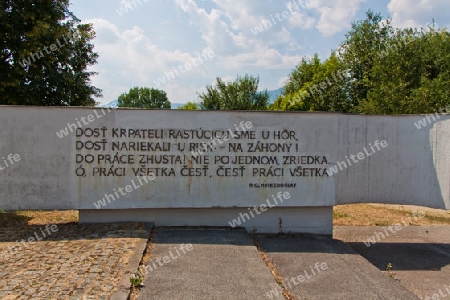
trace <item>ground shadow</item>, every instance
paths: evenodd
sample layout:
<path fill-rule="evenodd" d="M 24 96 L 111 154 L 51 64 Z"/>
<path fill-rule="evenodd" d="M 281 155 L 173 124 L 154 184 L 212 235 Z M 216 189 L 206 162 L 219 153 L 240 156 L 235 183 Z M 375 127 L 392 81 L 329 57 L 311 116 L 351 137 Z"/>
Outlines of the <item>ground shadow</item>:
<path fill-rule="evenodd" d="M 276 236 L 266 235 L 257 235 L 254 240 L 261 245 L 262 251 L 269 253 L 284 253 L 289 252 L 299 253 L 348 254 L 361 255 L 380 270 L 385 272 L 388 262 L 392 264 L 394 270 L 406 270 L 439 271 L 444 267 L 450 265 L 450 244 L 438 243 L 379 243 L 367 247 L 363 242 L 349 243 L 321 236 L 309 235 Z"/>
<path fill-rule="evenodd" d="M 149 238 L 153 225 L 152 223 L 139 223 L 135 222 L 113 223 L 91 224 L 80 224 L 77 222 L 50 222 L 40 225 L 30 225 L 29 222 L 34 218 L 20 214 L 19 211 L 8 211 L 4 212 L 0 212 L 0 242 L 18 242 L 27 241 L 36 242 L 45 240 L 46 241 L 98 239 L 107 237 L 134 238 Z"/>
<path fill-rule="evenodd" d="M 259 234 L 254 236 L 254 241 L 260 245 L 262 251 L 272 253 L 276 252 L 281 253 L 289 252 L 300 253 L 315 253 L 348 254 L 352 254 L 357 255 L 357 253 L 342 241 L 334 239 L 329 236 L 324 235 L 304 234 L 291 234 L 281 235 Z"/>
<path fill-rule="evenodd" d="M 15 211 L 1 211 L 0 209 L 0 227 L 3 228 L 9 226 L 19 226 L 28 225 L 28 221 L 32 219 L 33 218 L 21 215 L 20 215 Z"/>
<path fill-rule="evenodd" d="M 392 264 L 394 270 L 403 271 L 421 270 L 428 271 L 439 271 L 444 267 L 450 265 L 450 244 L 432 243 L 378 243 L 369 247 L 367 247 L 363 242 L 351 242 L 349 246 L 379 269 L 383 271 L 385 270 L 388 263 Z"/>

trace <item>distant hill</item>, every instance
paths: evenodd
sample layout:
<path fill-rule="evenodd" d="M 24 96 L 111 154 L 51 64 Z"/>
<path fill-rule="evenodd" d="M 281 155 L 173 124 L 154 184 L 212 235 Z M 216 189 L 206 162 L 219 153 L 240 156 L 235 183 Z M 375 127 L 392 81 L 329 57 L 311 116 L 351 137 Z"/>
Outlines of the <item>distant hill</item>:
<path fill-rule="evenodd" d="M 184 105 L 184 103 L 171 103 L 171 109 L 178 109 L 180 107 Z"/>
<path fill-rule="evenodd" d="M 274 102 L 278 97 L 280 95 L 283 93 L 283 88 L 278 88 L 280 89 L 268 91 L 269 95 L 269 102 L 270 104 L 274 103 Z"/>
<path fill-rule="evenodd" d="M 269 95 L 269 103 L 273 103 L 277 98 L 278 96 L 282 94 L 283 90 L 283 88 L 278 88 L 280 89 L 268 91 Z M 108 103 L 99 105 L 99 107 L 104 108 L 117 108 L 118 106 L 118 100 L 115 100 Z M 179 109 L 177 108 L 185 104 L 183 103 L 171 103 L 171 109 Z"/>
<path fill-rule="evenodd" d="M 115 101 L 112 101 L 108 103 L 104 104 L 100 104 L 99 107 L 104 108 L 117 108 L 118 106 L 118 100 L 113 100 Z"/>
<path fill-rule="evenodd" d="M 104 108 L 117 108 L 118 106 L 118 100 L 115 100 L 108 103 L 99 105 L 99 107 Z M 185 104 L 181 103 L 171 103 L 171 109 L 177 109 L 181 106 Z"/>

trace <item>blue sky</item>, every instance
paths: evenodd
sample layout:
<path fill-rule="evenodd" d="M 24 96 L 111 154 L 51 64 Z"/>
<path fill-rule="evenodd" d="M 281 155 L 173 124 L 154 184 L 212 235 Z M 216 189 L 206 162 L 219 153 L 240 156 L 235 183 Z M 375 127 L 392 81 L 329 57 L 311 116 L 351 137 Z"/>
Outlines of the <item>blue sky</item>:
<path fill-rule="evenodd" d="M 93 85 L 102 89 L 104 97 L 96 100 L 102 103 L 113 101 L 122 93 L 135 86 L 155 87 L 166 91 L 171 102 L 180 103 L 197 100 L 197 92 L 203 91 L 206 85 L 212 84 L 217 76 L 230 81 L 238 75 L 252 74 L 260 76 L 260 88 L 272 90 L 281 87 L 289 73 L 300 61 L 302 57 L 310 57 L 317 53 L 323 60 L 343 41 L 353 21 L 365 18 L 365 12 L 370 9 L 392 19 L 394 25 L 399 27 L 424 26 L 434 20 L 441 27 L 450 27 L 450 6 L 447 0 L 287 0 L 283 1 L 265 0 L 105 0 L 72 0 L 71 11 L 84 22 L 93 23 L 97 36 L 92 42 L 100 56 L 97 64 L 91 70 L 100 73 L 92 78 Z"/>

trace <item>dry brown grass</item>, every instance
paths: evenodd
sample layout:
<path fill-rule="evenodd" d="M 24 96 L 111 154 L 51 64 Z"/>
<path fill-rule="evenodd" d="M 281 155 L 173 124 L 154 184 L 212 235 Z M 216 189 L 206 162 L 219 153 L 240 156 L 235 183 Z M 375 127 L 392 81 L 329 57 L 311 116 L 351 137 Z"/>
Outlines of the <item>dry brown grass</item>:
<path fill-rule="evenodd" d="M 429 208 L 416 206 L 404 205 L 370 204 L 353 204 L 349 205 L 339 205 L 334 207 L 333 218 L 334 225 L 339 226 L 382 226 L 393 225 L 402 220 L 407 220 L 411 217 L 411 225 L 450 225 L 450 211 Z M 15 225 L 36 225 L 57 224 L 74 223 L 78 222 L 78 211 L 74 210 L 66 211 L 28 211 L 2 212 L 0 209 L 0 226 Z M 413 218 L 413 212 L 419 212 L 420 211 L 425 213 L 425 218 Z"/>
<path fill-rule="evenodd" d="M 58 224 L 63 224 L 74 223 L 78 222 L 78 210 L 62 211 L 21 211 L 5 212 L 0 210 L 0 226 L 20 226 L 35 225 Z"/>
<path fill-rule="evenodd" d="M 337 226 L 386 226 L 393 225 L 403 220 L 407 222 L 411 225 L 421 226 L 426 225 L 450 225 L 450 211 L 429 208 L 416 206 L 404 205 L 370 204 L 352 204 L 350 205 L 343 205 L 335 206 L 333 212 L 333 224 Z M 422 218 L 418 217 L 418 212 L 422 212 L 426 215 Z M 414 219 L 414 212 L 416 216 Z"/>
<path fill-rule="evenodd" d="M 264 262 L 271 272 L 272 275 L 282 291 L 282 294 L 286 300 L 291 300 L 295 299 L 295 298 L 285 286 L 284 286 L 282 278 L 275 266 L 267 256 L 262 250 L 260 244 L 254 240 L 253 241 L 253 242 L 257 249 L 259 253 L 261 258 Z"/>

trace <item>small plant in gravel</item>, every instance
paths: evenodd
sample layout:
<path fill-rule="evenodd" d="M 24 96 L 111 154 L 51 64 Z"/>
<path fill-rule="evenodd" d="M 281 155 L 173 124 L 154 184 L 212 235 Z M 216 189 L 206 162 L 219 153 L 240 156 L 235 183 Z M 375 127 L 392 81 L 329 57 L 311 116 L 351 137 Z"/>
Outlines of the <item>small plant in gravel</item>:
<path fill-rule="evenodd" d="M 133 287 L 137 287 L 141 285 L 143 281 L 143 276 L 138 272 L 136 272 L 134 276 L 130 278 L 130 282 Z"/>
<path fill-rule="evenodd" d="M 390 278 L 395 279 L 394 277 L 395 273 L 393 272 L 392 271 L 392 264 L 390 263 L 388 263 L 386 267 L 386 269 L 388 273 L 389 277 L 392 277 Z"/>

